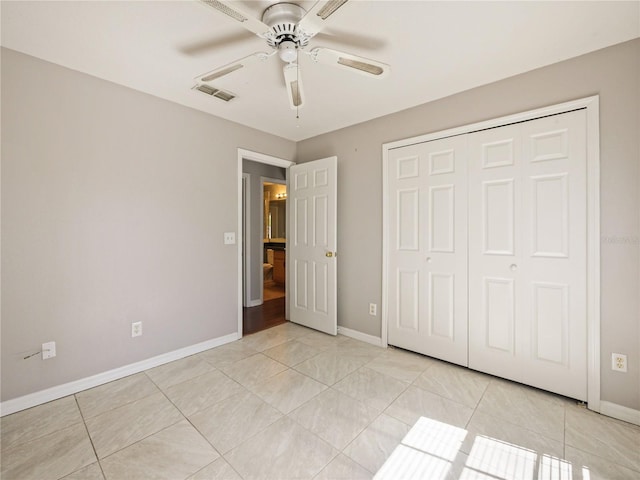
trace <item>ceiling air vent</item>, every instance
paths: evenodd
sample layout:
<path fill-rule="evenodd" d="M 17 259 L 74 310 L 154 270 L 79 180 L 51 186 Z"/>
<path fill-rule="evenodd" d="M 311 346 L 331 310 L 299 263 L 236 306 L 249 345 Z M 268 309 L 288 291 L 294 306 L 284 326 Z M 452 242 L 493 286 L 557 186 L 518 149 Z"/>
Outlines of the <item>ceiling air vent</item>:
<path fill-rule="evenodd" d="M 208 95 L 216 97 L 227 102 L 228 102 L 236 97 L 235 95 L 229 92 L 222 90 L 203 84 L 204 85 L 197 85 L 193 88 Z"/>

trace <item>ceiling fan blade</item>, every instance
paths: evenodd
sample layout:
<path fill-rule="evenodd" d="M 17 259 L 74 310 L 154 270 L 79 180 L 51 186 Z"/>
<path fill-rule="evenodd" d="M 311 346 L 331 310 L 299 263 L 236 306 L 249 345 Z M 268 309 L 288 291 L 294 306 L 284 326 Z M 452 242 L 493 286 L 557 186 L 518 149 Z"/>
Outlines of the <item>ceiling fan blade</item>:
<path fill-rule="evenodd" d="M 294 63 L 286 64 L 283 69 L 287 94 L 291 109 L 303 108 L 304 104 L 304 97 L 301 78 L 298 65 Z"/>
<path fill-rule="evenodd" d="M 329 43 L 339 45 L 339 48 L 348 47 L 369 51 L 374 51 L 383 49 L 387 45 L 388 41 L 382 38 L 341 29 L 337 29 L 333 27 L 328 27 L 315 36 L 315 40 Z"/>
<path fill-rule="evenodd" d="M 264 61 L 270 57 L 271 55 L 261 52 L 256 52 L 246 57 L 198 76 L 194 79 L 197 81 L 203 83 L 211 82 L 221 77 L 229 74 L 238 70 L 252 65 L 258 62 Z"/>
<path fill-rule="evenodd" d="M 236 2 L 232 2 L 228 0 L 201 0 L 202 3 L 224 14 L 240 23 L 242 27 L 250 31 L 263 38 L 267 37 L 271 31 L 270 27 L 250 14 L 237 7 Z"/>
<path fill-rule="evenodd" d="M 229 46 L 235 44 L 244 43 L 255 40 L 255 36 L 248 32 L 244 30 L 217 38 L 210 38 L 192 42 L 178 47 L 179 51 L 184 54 L 194 56 L 202 55 L 216 49 Z"/>
<path fill-rule="evenodd" d="M 314 36 L 323 29 L 331 16 L 349 0 L 320 0 L 314 5 L 300 21 L 297 27 L 298 31 L 301 32 L 309 38 Z"/>
<path fill-rule="evenodd" d="M 380 62 L 355 55 L 327 48 L 318 47 L 311 50 L 309 53 L 312 59 L 316 62 L 335 66 L 368 76 L 368 77 L 381 78 L 389 74 L 390 66 Z"/>

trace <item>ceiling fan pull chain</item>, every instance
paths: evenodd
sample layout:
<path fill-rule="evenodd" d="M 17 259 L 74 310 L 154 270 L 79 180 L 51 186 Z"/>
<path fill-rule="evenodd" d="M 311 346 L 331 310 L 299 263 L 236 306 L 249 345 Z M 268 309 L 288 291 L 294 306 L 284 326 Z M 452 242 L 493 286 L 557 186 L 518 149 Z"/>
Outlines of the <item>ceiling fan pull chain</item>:
<path fill-rule="evenodd" d="M 300 82 L 299 84 L 299 67 L 300 69 L 299 60 L 299 51 L 300 51 L 299 47 L 296 47 L 296 81 L 299 89 Z M 297 127 L 299 127 L 299 109 L 300 101 L 296 101 L 296 113 Z M 298 95 L 300 95 L 300 91 L 298 88 Z"/>

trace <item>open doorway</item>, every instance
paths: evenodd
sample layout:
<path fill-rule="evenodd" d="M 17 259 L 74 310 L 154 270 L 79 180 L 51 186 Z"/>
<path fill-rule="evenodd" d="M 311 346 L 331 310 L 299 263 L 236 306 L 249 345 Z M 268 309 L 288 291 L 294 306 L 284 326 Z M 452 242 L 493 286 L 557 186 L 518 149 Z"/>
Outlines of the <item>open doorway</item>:
<path fill-rule="evenodd" d="M 286 182 L 262 178 L 263 212 L 263 302 L 267 302 L 285 297 L 286 293 L 285 287 L 286 283 L 286 244 L 287 232 L 286 228 L 287 194 L 287 187 Z M 282 319 L 285 315 L 284 308 L 284 302 L 282 302 Z"/>
<path fill-rule="evenodd" d="M 239 336 L 252 333 L 286 322 L 288 314 L 287 301 L 287 209 L 287 169 L 293 162 L 245 151 L 239 151 L 240 205 L 240 227 L 242 242 L 239 259 L 241 295 L 238 323 Z"/>
<path fill-rule="evenodd" d="M 261 215 L 255 215 L 259 212 L 249 212 L 249 217 L 260 218 L 254 225 L 260 228 L 261 233 L 259 241 L 261 248 L 259 254 L 260 260 L 256 259 L 256 264 L 261 260 L 262 275 L 258 274 L 262 300 L 259 305 L 243 307 L 243 330 L 244 334 L 254 333 L 286 322 L 286 242 L 287 234 L 286 209 L 287 186 L 285 180 L 260 176 Z M 286 171 L 281 168 L 270 166 L 271 173 L 277 173 L 286 176 Z M 256 171 L 255 165 L 246 165 L 249 170 Z M 265 167 L 261 166 L 258 170 L 264 173 Z M 255 203 L 250 205 L 255 208 Z"/>

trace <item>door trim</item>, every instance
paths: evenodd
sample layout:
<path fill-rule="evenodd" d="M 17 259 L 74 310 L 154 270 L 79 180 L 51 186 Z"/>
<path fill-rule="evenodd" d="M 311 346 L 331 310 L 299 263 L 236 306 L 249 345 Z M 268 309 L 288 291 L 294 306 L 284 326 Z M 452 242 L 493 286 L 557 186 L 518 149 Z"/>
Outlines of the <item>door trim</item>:
<path fill-rule="evenodd" d="M 295 165 L 295 162 L 249 150 L 238 148 L 237 153 L 237 225 L 238 233 L 237 238 L 243 239 L 243 205 L 242 184 L 243 172 L 242 164 L 244 159 L 288 169 L 290 166 Z M 240 339 L 243 335 L 243 246 L 239 245 L 237 249 L 237 271 L 238 275 L 237 288 L 238 293 L 237 298 L 238 312 L 237 310 L 238 321 L 237 334 Z"/>
<path fill-rule="evenodd" d="M 599 95 L 588 97 L 502 117 L 382 144 L 383 214 L 382 288 L 381 309 L 381 340 L 384 347 L 388 346 L 388 284 L 387 280 L 388 272 L 389 226 L 388 156 L 390 150 L 420 143 L 507 125 L 580 109 L 586 109 L 587 175 L 587 358 L 587 396 L 588 408 L 597 412 L 601 410 L 600 389 L 600 206 L 600 164 L 599 119 Z"/>
<path fill-rule="evenodd" d="M 241 184 L 244 194 L 241 201 L 242 221 L 243 228 L 238 235 L 242 242 L 240 250 L 241 260 L 243 264 L 242 268 L 241 277 L 243 292 L 243 306 L 252 307 L 249 291 L 246 280 L 250 280 L 250 270 L 251 258 L 249 246 L 250 244 L 250 222 L 248 218 L 248 212 L 247 208 L 250 203 L 250 193 L 248 181 L 250 175 L 242 172 Z"/>

